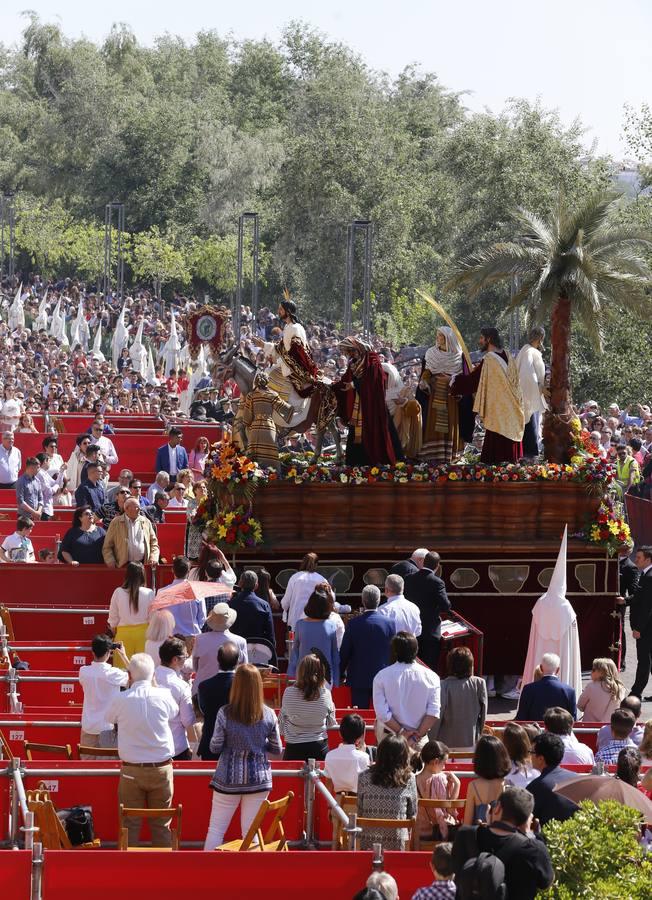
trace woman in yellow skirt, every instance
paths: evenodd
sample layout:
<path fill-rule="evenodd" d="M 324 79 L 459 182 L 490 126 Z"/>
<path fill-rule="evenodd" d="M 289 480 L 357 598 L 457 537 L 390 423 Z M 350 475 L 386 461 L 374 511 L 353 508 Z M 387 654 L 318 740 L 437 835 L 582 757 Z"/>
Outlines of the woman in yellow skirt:
<path fill-rule="evenodd" d="M 126 567 L 126 576 L 122 585 L 114 590 L 110 603 L 108 623 L 115 636 L 115 640 L 123 643 L 128 659 L 136 652 L 144 652 L 149 615 L 149 609 L 154 597 L 154 591 L 145 587 L 145 568 L 140 562 L 129 562 Z M 121 667 L 120 659 L 114 659 L 114 665 Z"/>

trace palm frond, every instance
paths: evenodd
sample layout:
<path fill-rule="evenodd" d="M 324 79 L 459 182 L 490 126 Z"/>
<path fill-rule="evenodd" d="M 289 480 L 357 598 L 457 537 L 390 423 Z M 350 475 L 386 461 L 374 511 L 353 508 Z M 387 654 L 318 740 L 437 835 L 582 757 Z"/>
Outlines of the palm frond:
<path fill-rule="evenodd" d="M 512 242 L 496 244 L 475 254 L 463 261 L 461 269 L 454 273 L 446 285 L 447 289 L 453 289 L 463 286 L 467 288 L 471 296 L 475 296 L 484 288 L 509 278 L 518 277 L 527 277 L 532 271 L 536 271 L 545 260 L 545 256 L 541 250 Z"/>
<path fill-rule="evenodd" d="M 611 249 L 629 246 L 636 246 L 652 248 L 652 234 L 649 230 L 627 225 L 613 225 L 608 224 L 590 237 L 591 252 L 597 255 Z"/>
<path fill-rule="evenodd" d="M 537 214 L 519 206 L 512 214 L 515 221 L 524 228 L 524 238 L 532 237 L 540 246 L 551 252 L 556 244 L 556 236 L 553 230 L 548 223 L 544 222 Z M 528 235 L 528 229 L 532 235 Z"/>

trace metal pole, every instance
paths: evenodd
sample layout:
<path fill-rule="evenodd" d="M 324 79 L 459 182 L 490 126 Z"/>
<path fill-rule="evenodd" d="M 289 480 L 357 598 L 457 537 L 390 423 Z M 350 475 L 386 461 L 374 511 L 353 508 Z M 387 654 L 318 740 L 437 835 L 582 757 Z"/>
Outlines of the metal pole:
<path fill-rule="evenodd" d="M 31 900 L 41 900 L 42 885 L 43 855 L 43 847 L 41 842 L 34 843 L 32 859 L 32 887 Z"/>
<path fill-rule="evenodd" d="M 105 223 L 104 246 L 104 271 L 103 290 L 105 301 L 110 291 L 111 273 L 111 208 L 110 204 L 106 204 L 105 209 Z"/>
<path fill-rule="evenodd" d="M 347 226 L 347 246 L 346 269 L 345 295 L 344 314 L 344 329 L 345 335 L 351 334 L 352 328 L 352 311 L 353 289 L 353 267 L 355 243 L 355 232 L 353 223 Z"/>
<path fill-rule="evenodd" d="M 312 777 L 315 773 L 315 759 L 310 759 L 306 761 L 302 772 L 304 779 L 304 799 L 305 817 L 304 844 L 308 847 L 314 847 L 314 823 L 315 791 L 315 779 Z"/>
<path fill-rule="evenodd" d="M 5 199 L 4 195 L 0 195 L 0 281 L 4 278 L 5 260 Z"/>
<path fill-rule="evenodd" d="M 383 847 L 381 842 L 373 842 L 373 852 L 372 869 L 376 872 L 382 872 L 384 869 L 384 862 Z"/>
<path fill-rule="evenodd" d="M 365 236 L 364 272 L 363 293 L 363 334 L 367 339 L 371 330 L 371 275 L 372 253 L 372 225 L 370 221 L 362 223 Z"/>
<path fill-rule="evenodd" d="M 242 282 L 243 278 L 243 255 L 244 233 L 244 214 L 239 217 L 238 225 L 237 264 L 237 276 L 235 302 L 232 319 L 232 328 L 235 344 L 239 346 L 241 329 Z"/>
<path fill-rule="evenodd" d="M 357 836 L 362 833 L 362 829 L 357 826 L 357 813 L 352 813 L 349 817 L 348 824 L 346 830 L 348 837 L 348 849 L 352 851 L 356 850 L 356 844 Z"/>
<path fill-rule="evenodd" d="M 259 218 L 258 213 L 251 214 L 253 221 L 253 271 L 252 294 L 252 306 L 253 326 L 255 332 L 255 325 L 258 309 L 258 292 L 259 270 Z"/>
<path fill-rule="evenodd" d="M 13 282 L 15 269 L 15 258 L 14 260 L 15 249 L 14 245 L 15 239 L 15 207 L 14 198 L 10 197 L 8 201 L 9 211 L 9 262 L 8 273 L 10 282 Z"/>

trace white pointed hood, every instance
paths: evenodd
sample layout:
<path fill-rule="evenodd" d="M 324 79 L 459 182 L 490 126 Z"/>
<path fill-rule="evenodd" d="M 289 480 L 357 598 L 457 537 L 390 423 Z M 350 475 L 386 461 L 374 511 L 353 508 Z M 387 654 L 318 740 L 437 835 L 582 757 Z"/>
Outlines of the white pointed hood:
<path fill-rule="evenodd" d="M 40 301 L 38 313 L 33 325 L 33 331 L 37 332 L 43 329 L 47 331 L 48 325 L 47 305 L 48 289 L 46 290 L 41 301 Z"/>
<path fill-rule="evenodd" d="M 102 362 L 106 361 L 101 349 L 102 329 L 101 318 L 99 318 L 97 327 L 94 338 L 93 346 L 91 351 L 93 356 Z"/>
<path fill-rule="evenodd" d="M 153 356 L 151 347 L 149 345 L 147 355 L 147 361 L 146 368 L 144 376 L 147 384 L 154 385 L 156 376 Z"/>
<path fill-rule="evenodd" d="M 580 650 L 576 612 L 566 597 L 567 583 L 567 527 L 566 525 L 558 556 L 548 590 L 538 599 L 532 611 L 532 618 L 527 657 L 523 675 L 523 684 L 532 682 L 534 671 L 544 653 L 549 652 L 555 653 L 561 658 L 560 679 L 575 688 L 578 698 L 582 688 Z"/>
<path fill-rule="evenodd" d="M 171 370 L 177 368 L 179 353 L 181 347 L 177 332 L 176 321 L 174 310 L 171 310 L 171 318 L 170 335 L 163 349 L 162 355 L 165 365 L 165 375 L 168 376 Z"/>
<path fill-rule="evenodd" d="M 49 334 L 50 336 L 58 339 L 59 332 L 60 328 L 60 317 L 61 299 L 59 299 L 53 311 L 50 324 Z"/>
<path fill-rule="evenodd" d="M 80 344 L 85 352 L 88 348 L 90 336 L 90 330 L 84 314 L 83 304 L 83 300 L 80 298 L 76 319 L 72 330 L 71 341 L 72 345 Z"/>
<path fill-rule="evenodd" d="M 130 347 L 130 357 L 133 368 L 140 373 L 141 377 L 145 375 L 147 363 L 146 351 L 142 341 L 144 322 L 144 316 L 139 323 L 136 335 Z"/>
<path fill-rule="evenodd" d="M 128 335 L 125 324 L 125 316 L 126 306 L 123 305 L 117 321 L 111 345 L 112 349 L 112 363 L 114 368 L 117 368 L 117 363 L 123 348 L 128 345 Z"/>
<path fill-rule="evenodd" d="M 20 330 L 24 329 L 25 325 L 24 305 L 22 298 L 22 281 L 9 309 L 8 318 L 8 323 L 10 331 Z"/>

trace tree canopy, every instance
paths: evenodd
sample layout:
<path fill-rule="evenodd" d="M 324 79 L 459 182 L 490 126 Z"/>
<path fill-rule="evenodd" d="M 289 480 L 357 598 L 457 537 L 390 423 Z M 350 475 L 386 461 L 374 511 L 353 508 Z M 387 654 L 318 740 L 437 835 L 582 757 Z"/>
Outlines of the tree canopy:
<path fill-rule="evenodd" d="M 502 112 L 469 113 L 463 95 L 445 88 L 435 74 L 410 66 L 394 78 L 371 69 L 357 53 L 298 22 L 288 24 L 279 42 L 240 40 L 203 30 L 190 43 L 168 34 L 143 47 L 126 25 L 115 25 L 102 45 L 68 37 L 58 28 L 29 13 L 21 43 L 0 49 L 0 190 L 18 194 L 20 215 L 34 217 L 16 237 L 30 264 L 49 274 L 62 271 L 90 276 L 98 261 L 98 238 L 107 201 L 125 202 L 127 230 L 132 234 L 131 275 L 156 279 L 159 264 L 143 260 L 154 244 L 166 257 L 163 290 L 194 284 L 224 294 L 232 289 L 236 262 L 228 263 L 240 212 L 253 209 L 260 214 L 262 303 L 274 303 L 286 285 L 308 316 L 342 320 L 348 221 L 357 218 L 373 220 L 373 315 L 385 334 L 420 340 L 428 332 L 429 312 L 392 328 L 391 317 L 401 316 L 420 285 L 437 292 L 467 335 L 505 309 L 508 287 L 491 288 L 478 301 L 441 291 L 460 257 L 509 235 L 509 210 L 522 205 L 540 216 L 550 209 L 561 187 L 571 202 L 608 182 L 607 164 L 585 152 L 581 123 L 565 126 L 555 112 L 523 100 L 512 100 Z M 633 117 L 631 126 L 645 146 L 647 122 Z M 57 247 L 54 226 L 60 221 L 62 247 Z M 355 267 L 356 296 L 361 288 L 361 271 Z"/>

